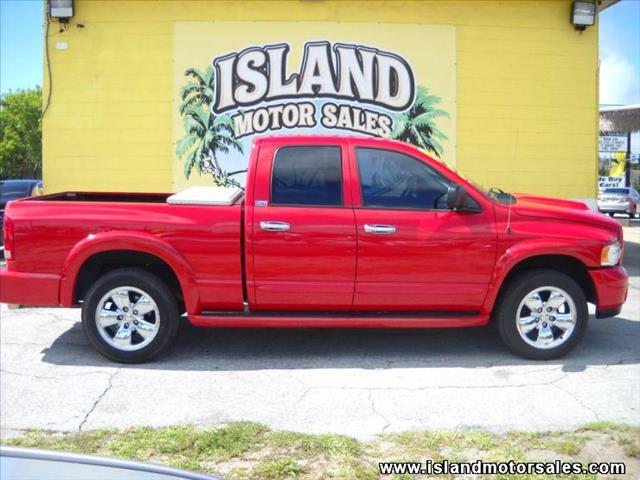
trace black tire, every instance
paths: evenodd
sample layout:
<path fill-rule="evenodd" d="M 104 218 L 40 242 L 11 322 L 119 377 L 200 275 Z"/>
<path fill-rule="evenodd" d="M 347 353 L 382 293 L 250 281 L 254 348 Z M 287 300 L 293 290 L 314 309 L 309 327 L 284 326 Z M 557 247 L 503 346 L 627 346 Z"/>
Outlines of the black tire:
<path fill-rule="evenodd" d="M 162 352 L 171 344 L 177 333 L 180 321 L 180 317 L 176 300 L 170 289 L 159 277 L 139 268 L 121 268 L 110 272 L 99 278 L 87 293 L 82 308 L 82 318 L 83 330 L 94 347 L 103 355 L 109 359 L 121 363 L 140 363 L 148 361 Z M 129 351 L 121 350 L 111 345 L 100 335 L 96 321 L 96 310 L 101 299 L 111 290 L 123 286 L 134 287 L 146 293 L 156 303 L 161 320 L 155 336 L 147 345 L 137 350 Z"/>
<path fill-rule="evenodd" d="M 552 270 L 542 269 L 538 269 L 525 272 L 510 280 L 501 294 L 501 298 L 495 312 L 495 320 L 500 336 L 511 351 L 522 357 L 535 360 L 548 360 L 562 357 L 575 348 L 585 334 L 589 317 L 586 297 L 578 283 L 566 274 Z M 520 335 L 517 324 L 518 307 L 528 294 L 541 287 L 556 287 L 567 293 L 575 305 L 576 309 L 576 321 L 573 331 L 564 341 L 555 347 L 544 349 L 535 347 L 526 342 Z M 554 334 L 562 332 L 562 330 L 554 328 Z M 536 335 L 532 333 L 528 335 Z"/>

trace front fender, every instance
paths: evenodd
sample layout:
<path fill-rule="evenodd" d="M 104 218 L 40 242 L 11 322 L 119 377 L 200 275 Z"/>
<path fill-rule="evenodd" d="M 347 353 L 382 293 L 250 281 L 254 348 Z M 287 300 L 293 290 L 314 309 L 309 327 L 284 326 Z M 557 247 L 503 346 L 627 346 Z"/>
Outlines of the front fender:
<path fill-rule="evenodd" d="M 497 259 L 487 294 L 481 312 L 487 314 L 491 313 L 499 291 L 504 281 L 512 270 L 521 262 L 534 257 L 550 255 L 556 255 L 570 257 L 581 262 L 587 267 L 598 267 L 600 260 L 588 246 L 564 240 L 544 239 L 532 239 L 517 243 L 511 246 Z"/>
<path fill-rule="evenodd" d="M 146 232 L 110 231 L 105 233 L 91 234 L 76 244 L 71 250 L 64 263 L 60 285 L 60 302 L 62 306 L 69 307 L 73 306 L 74 301 L 73 297 L 79 272 L 86 261 L 95 254 L 116 250 L 125 250 L 136 251 L 149 254 L 157 257 L 164 261 L 174 272 L 179 282 L 188 312 L 196 312 L 199 301 L 198 291 L 194 282 L 194 274 L 186 259 L 170 244 L 159 237 Z"/>

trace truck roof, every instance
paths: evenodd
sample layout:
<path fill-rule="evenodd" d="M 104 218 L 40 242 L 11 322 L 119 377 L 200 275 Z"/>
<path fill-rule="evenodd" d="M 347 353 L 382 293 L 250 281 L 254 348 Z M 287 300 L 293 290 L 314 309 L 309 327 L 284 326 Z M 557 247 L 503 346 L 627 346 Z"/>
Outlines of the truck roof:
<path fill-rule="evenodd" d="M 400 141 L 387 138 L 360 135 L 318 134 L 288 134 L 286 135 L 278 135 L 258 136 L 254 137 L 254 143 L 270 142 L 285 143 L 288 141 L 293 141 L 297 143 L 330 143 L 338 141 L 350 140 L 371 142 L 389 146 L 394 145 L 401 145 L 416 148 L 415 146 Z"/>

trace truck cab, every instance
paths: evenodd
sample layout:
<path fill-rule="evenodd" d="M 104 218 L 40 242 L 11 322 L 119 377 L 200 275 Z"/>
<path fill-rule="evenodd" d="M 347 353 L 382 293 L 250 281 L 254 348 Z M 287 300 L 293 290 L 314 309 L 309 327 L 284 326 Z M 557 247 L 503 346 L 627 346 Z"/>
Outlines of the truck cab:
<path fill-rule="evenodd" d="M 245 205 L 252 250 L 248 265 L 249 304 L 259 310 L 382 312 L 457 312 L 467 314 L 480 311 L 495 264 L 498 238 L 494 211 L 490 200 L 469 189 L 466 204 L 454 210 L 447 206 L 448 189 L 455 183 L 457 175 L 436 162 L 428 164 L 415 157 L 415 149 L 399 142 L 390 149 L 377 140 L 340 138 L 312 139 L 293 136 L 284 147 L 280 138 L 264 139 L 256 144 L 255 164 Z"/>

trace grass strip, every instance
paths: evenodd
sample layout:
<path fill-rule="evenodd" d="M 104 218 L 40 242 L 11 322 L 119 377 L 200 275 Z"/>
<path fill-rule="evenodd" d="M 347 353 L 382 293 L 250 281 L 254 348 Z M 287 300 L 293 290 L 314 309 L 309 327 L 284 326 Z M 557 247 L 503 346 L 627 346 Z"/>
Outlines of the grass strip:
<path fill-rule="evenodd" d="M 177 426 L 156 428 L 141 427 L 124 430 L 100 430 L 71 433 L 31 430 L 20 436 L 2 440 L 5 445 L 73 452 L 156 462 L 190 470 L 215 474 L 231 480 L 238 479 L 331 479 L 362 480 L 379 478 L 377 461 L 422 461 L 427 460 L 472 461 L 479 459 L 490 461 L 562 460 L 586 462 L 605 461 L 625 461 L 628 470 L 627 478 L 640 478 L 640 428 L 606 422 L 590 423 L 570 432 L 522 432 L 495 433 L 481 430 L 457 431 L 411 431 L 385 434 L 366 442 L 345 435 L 329 434 L 311 434 L 286 431 L 274 431 L 263 425 L 251 422 L 234 422 L 216 427 Z M 541 480 L 549 478 L 591 478 L 587 476 L 534 477 Z"/>

